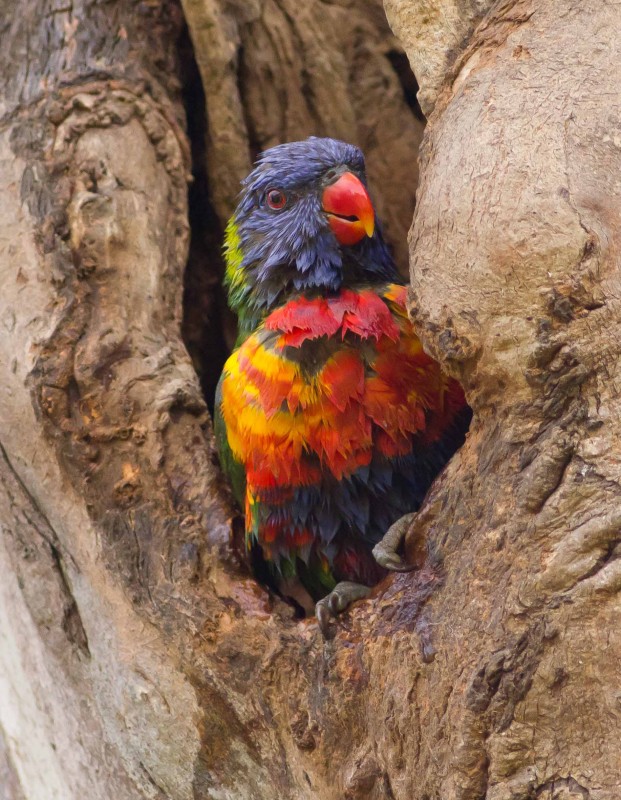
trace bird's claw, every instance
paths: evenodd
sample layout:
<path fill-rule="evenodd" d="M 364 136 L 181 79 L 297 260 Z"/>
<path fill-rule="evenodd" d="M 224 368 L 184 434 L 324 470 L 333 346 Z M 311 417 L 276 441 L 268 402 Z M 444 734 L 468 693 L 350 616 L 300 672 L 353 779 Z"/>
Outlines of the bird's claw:
<path fill-rule="evenodd" d="M 380 542 L 373 550 L 373 554 L 378 564 L 389 571 L 402 573 L 409 572 L 413 569 L 412 565 L 406 564 L 400 556 L 392 551 L 382 547 Z"/>
<path fill-rule="evenodd" d="M 392 525 L 382 539 L 373 549 L 373 556 L 379 565 L 390 571 L 397 572 L 410 572 L 415 568 L 414 565 L 408 565 L 397 552 L 401 545 L 405 537 L 416 514 L 414 513 L 404 515 Z"/>
<path fill-rule="evenodd" d="M 332 633 L 330 629 L 330 622 L 346 610 L 355 601 L 367 597 L 371 591 L 370 587 L 360 584 L 346 581 L 338 583 L 330 593 L 316 604 L 315 611 L 318 623 L 323 635 L 326 639 L 332 638 Z"/>

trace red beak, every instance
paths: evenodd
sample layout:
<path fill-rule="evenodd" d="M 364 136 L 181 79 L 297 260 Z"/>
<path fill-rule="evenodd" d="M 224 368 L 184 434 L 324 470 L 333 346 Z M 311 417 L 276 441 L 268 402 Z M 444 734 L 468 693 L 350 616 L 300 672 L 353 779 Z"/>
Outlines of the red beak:
<path fill-rule="evenodd" d="M 333 183 L 326 187 L 322 196 L 322 208 L 327 215 L 330 226 L 340 244 L 348 246 L 354 245 L 366 236 L 373 237 L 375 223 L 373 206 L 366 189 L 360 179 L 350 172 L 345 172 Z"/>

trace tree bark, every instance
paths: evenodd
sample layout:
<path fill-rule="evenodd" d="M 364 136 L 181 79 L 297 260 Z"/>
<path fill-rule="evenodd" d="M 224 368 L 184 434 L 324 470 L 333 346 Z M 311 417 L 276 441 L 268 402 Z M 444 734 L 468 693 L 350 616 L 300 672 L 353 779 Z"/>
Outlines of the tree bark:
<path fill-rule="evenodd" d="M 334 640 L 323 643 L 314 620 L 300 620 L 253 581 L 231 542 L 234 513 L 217 469 L 206 402 L 180 334 L 189 227 L 186 185 L 192 165 L 183 104 L 183 18 L 175 2 L 22 0 L 15 18 L 3 0 L 0 150 L 0 373 L 0 570 L 0 790 L 15 800 L 170 798 L 436 800 L 616 799 L 621 781 L 617 679 L 621 642 L 615 626 L 619 587 L 619 291 L 618 282 L 620 146 L 618 142 L 621 8 L 603 0 L 505 0 L 493 3 L 390 3 L 395 32 L 436 66 L 419 77 L 424 106 L 432 111 L 424 138 L 417 209 L 410 237 L 412 311 L 426 346 L 465 387 L 475 415 L 468 440 L 433 487 L 408 536 L 407 549 L 426 553 L 419 570 L 387 579 L 344 619 Z M 193 139 L 195 185 L 204 185 L 207 233 L 196 228 L 188 273 L 201 293 L 186 292 L 186 323 L 196 305 L 216 313 L 217 233 L 254 151 L 279 140 L 317 133 L 341 136 L 367 146 L 371 180 L 397 242 L 412 214 L 421 124 L 409 104 L 403 61 L 376 4 L 270 2 L 235 4 L 183 1 L 204 87 L 207 119 Z M 436 37 L 410 10 L 434 8 Z"/>

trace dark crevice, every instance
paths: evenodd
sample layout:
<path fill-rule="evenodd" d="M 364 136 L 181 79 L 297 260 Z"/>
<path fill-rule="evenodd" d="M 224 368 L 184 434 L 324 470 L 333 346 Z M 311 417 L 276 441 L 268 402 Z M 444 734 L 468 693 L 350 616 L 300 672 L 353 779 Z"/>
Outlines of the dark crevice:
<path fill-rule="evenodd" d="M 588 800 L 591 796 L 590 790 L 585 786 L 581 784 L 571 776 L 565 777 L 556 777 L 537 787 L 532 797 L 543 800 L 544 796 L 557 797 L 565 797 L 569 800 L 572 798 Z"/>
<path fill-rule="evenodd" d="M 417 96 L 419 89 L 418 81 L 411 68 L 407 55 L 402 50 L 392 49 L 385 54 L 398 78 L 402 88 L 405 101 L 419 120 L 425 122 L 426 120 L 419 103 Z"/>
<path fill-rule="evenodd" d="M 193 179 L 188 192 L 188 209 L 190 229 L 190 245 L 184 280 L 182 336 L 200 381 L 202 392 L 213 420 L 217 385 L 225 362 L 234 344 L 237 333 L 237 319 L 229 309 L 223 284 L 224 264 L 222 248 L 224 230 L 211 201 L 207 164 L 207 143 L 208 125 L 204 90 L 188 29 L 184 27 L 178 42 L 182 96 L 185 108 L 187 132 L 191 148 Z M 243 519 L 239 516 L 233 516 L 231 545 L 240 563 L 247 565 Z M 214 451 L 212 457 L 217 464 L 218 457 Z M 231 506 L 235 505 L 230 496 Z"/>
<path fill-rule="evenodd" d="M 243 44 L 238 48 L 237 59 L 237 82 L 240 95 L 245 127 L 247 132 L 250 159 L 253 164 L 263 149 L 264 149 L 254 123 L 252 116 L 249 112 L 250 104 L 247 99 L 248 92 L 248 88 L 254 77 L 245 64 L 245 53 Z"/>
<path fill-rule="evenodd" d="M 90 650 L 87 635 L 83 625 L 79 610 L 64 570 L 62 559 L 58 548 L 52 545 L 50 545 L 50 552 L 65 595 L 65 608 L 62 623 L 62 628 L 69 641 L 73 643 L 80 651 L 84 656 L 90 659 Z"/>
<path fill-rule="evenodd" d="M 44 548 L 50 557 L 63 599 L 64 610 L 61 626 L 68 640 L 78 648 L 85 657 L 90 658 L 88 640 L 70 584 L 65 571 L 64 560 L 72 557 L 63 554 L 59 540 L 49 521 L 13 466 L 4 447 L 0 443 L 0 460 L 6 466 L 9 482 L 6 487 L 11 506 L 20 502 L 11 495 L 23 495 L 25 502 L 22 512 L 30 530 L 41 538 L 44 544 Z M 32 552 L 36 552 L 36 548 L 26 544 L 25 534 L 18 534 L 18 540 Z"/>
<path fill-rule="evenodd" d="M 193 179 L 189 189 L 189 220 L 191 232 L 189 255 L 185 275 L 182 334 L 200 380 L 203 393 L 212 415 L 217 382 L 235 335 L 235 320 L 228 308 L 222 284 L 224 269 L 222 253 L 223 230 L 210 199 L 206 154 L 207 121 L 205 107 L 205 97 L 188 30 L 184 28 L 179 41 L 179 49 L 183 89 L 182 93 L 187 119 L 187 130 L 191 145 Z"/>

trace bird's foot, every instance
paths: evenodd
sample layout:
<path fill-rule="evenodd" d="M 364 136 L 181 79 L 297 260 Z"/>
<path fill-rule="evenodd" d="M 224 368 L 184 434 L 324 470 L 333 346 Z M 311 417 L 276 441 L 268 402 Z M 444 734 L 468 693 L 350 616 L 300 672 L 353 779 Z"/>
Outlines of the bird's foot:
<path fill-rule="evenodd" d="M 416 568 L 414 565 L 408 565 L 399 554 L 398 552 L 410 528 L 413 521 L 417 514 L 414 512 L 403 516 L 394 523 L 380 541 L 373 549 L 373 555 L 379 565 L 390 571 L 397 572 L 409 572 Z"/>
<path fill-rule="evenodd" d="M 324 637 L 327 639 L 332 637 L 330 629 L 330 622 L 347 609 L 355 601 L 367 597 L 371 591 L 370 587 L 354 582 L 344 581 L 346 582 L 339 582 L 330 593 L 316 604 L 315 608 L 315 612 L 318 623 Z"/>

